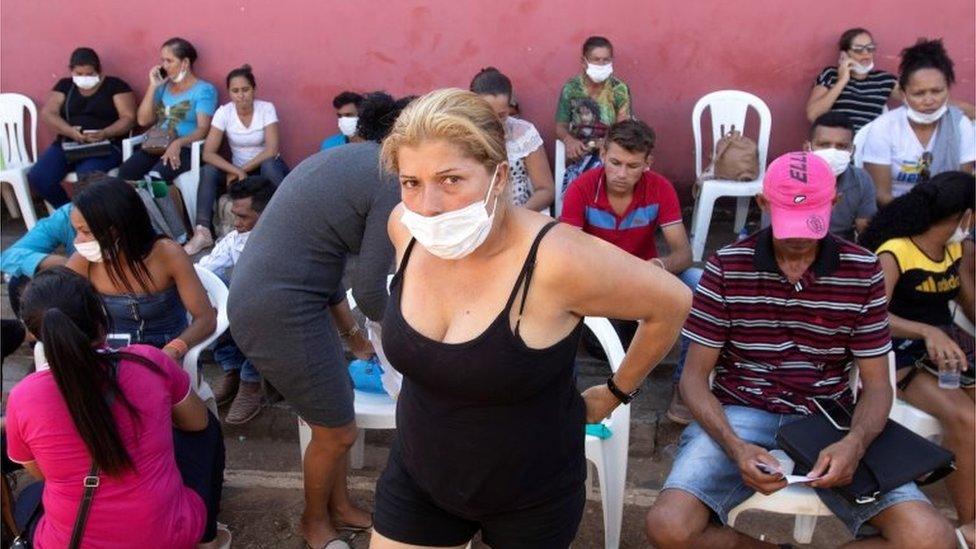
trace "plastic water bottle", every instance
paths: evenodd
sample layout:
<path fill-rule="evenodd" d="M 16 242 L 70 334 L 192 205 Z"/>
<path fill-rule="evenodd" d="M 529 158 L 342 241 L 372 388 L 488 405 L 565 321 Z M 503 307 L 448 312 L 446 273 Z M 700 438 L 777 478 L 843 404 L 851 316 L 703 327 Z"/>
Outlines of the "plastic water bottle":
<path fill-rule="evenodd" d="M 942 389 L 956 389 L 960 388 L 961 380 L 960 371 L 957 369 L 944 369 L 940 368 L 938 378 L 938 386 Z"/>

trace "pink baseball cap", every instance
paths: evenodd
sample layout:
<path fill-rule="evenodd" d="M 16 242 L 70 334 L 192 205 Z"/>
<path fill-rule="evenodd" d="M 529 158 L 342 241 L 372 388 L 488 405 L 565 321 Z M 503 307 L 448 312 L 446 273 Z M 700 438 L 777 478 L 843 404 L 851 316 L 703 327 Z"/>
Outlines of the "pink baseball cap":
<path fill-rule="evenodd" d="M 777 158 L 769 165 L 763 180 L 763 194 L 769 203 L 773 235 L 777 239 L 800 238 L 821 240 L 828 232 L 833 200 L 836 194 L 836 181 L 831 169 L 825 160 L 814 154 L 802 151 L 786 153 Z"/>

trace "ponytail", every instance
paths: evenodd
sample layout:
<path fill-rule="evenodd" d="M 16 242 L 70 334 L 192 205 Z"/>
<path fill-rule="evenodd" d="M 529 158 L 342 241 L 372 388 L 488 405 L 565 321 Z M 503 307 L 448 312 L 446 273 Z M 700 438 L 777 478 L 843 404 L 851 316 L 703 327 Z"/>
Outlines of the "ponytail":
<path fill-rule="evenodd" d="M 51 371 L 74 424 L 93 460 L 101 470 L 108 474 L 117 474 L 133 467 L 133 462 L 123 443 L 106 397 L 110 395 L 117 396 L 132 413 L 134 409 L 121 392 L 117 383 L 115 364 L 107 360 L 95 350 L 90 339 L 75 324 L 68 315 L 57 308 L 49 308 L 43 314 L 40 336 Z"/>
<path fill-rule="evenodd" d="M 92 459 L 105 474 L 117 475 L 134 468 L 134 464 L 123 442 L 111 408 L 112 402 L 120 402 L 138 427 L 140 421 L 138 411 L 120 388 L 117 376 L 117 367 L 120 360 L 136 362 L 157 373 L 162 373 L 158 366 L 141 356 L 123 352 L 112 352 L 101 347 L 110 325 L 101 300 L 88 280 L 65 267 L 56 267 L 39 273 L 23 292 L 21 306 L 22 317 L 29 331 L 42 341 L 51 372 L 74 425 Z"/>

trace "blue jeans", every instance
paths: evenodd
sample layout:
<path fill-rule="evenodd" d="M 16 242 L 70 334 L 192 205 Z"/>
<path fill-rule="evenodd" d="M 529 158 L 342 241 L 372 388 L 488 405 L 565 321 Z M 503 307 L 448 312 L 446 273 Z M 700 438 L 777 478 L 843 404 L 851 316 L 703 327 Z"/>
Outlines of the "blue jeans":
<path fill-rule="evenodd" d="M 737 465 L 698 423 L 694 422 L 683 431 L 672 468 L 662 490 L 677 489 L 693 495 L 714 512 L 723 524 L 727 524 L 729 512 L 753 495 L 754 491 L 744 484 Z M 851 503 L 831 489 L 815 489 L 822 502 L 856 535 L 861 534 L 860 530 L 870 519 L 891 506 L 908 501 L 928 501 L 914 483 L 907 483 L 881 496 L 873 503 L 857 505 Z M 724 406 L 724 412 L 735 434 L 744 441 L 769 450 L 777 449 L 776 434 L 781 426 L 803 418 L 799 415 L 782 415 L 744 406 Z"/>
<path fill-rule="evenodd" d="M 104 156 L 83 159 L 73 163 L 68 162 L 65 157 L 60 143 L 56 142 L 46 149 L 31 168 L 27 175 L 29 183 L 33 190 L 39 194 L 56 209 L 69 202 L 69 198 L 61 184 L 67 174 L 74 170 L 80 179 L 93 172 L 106 172 L 120 165 L 122 161 L 121 151 L 117 148 L 113 148 L 112 153 Z"/>
<path fill-rule="evenodd" d="M 201 175 L 198 189 L 197 206 L 195 225 L 211 228 L 214 209 L 218 196 L 219 190 L 224 186 L 226 175 L 221 169 L 210 164 L 206 164 L 201 169 Z M 280 157 L 276 156 L 261 163 L 259 167 L 249 172 L 248 175 L 260 175 L 266 177 L 277 187 L 289 172 L 289 168 Z"/>
<path fill-rule="evenodd" d="M 679 340 L 680 344 L 679 359 L 673 372 L 672 379 L 675 386 L 679 382 L 684 366 L 688 350 L 690 343 L 690 339 L 682 335 Z M 699 282 L 703 274 L 703 270 L 695 267 L 686 270 L 678 275 L 679 279 L 695 293 Z"/>
<path fill-rule="evenodd" d="M 233 370 L 239 370 L 240 374 L 240 379 L 245 382 L 261 382 L 262 378 L 249 359 L 245 356 L 231 336 L 228 331 L 215 343 L 213 353 L 215 361 L 220 365 L 224 372 L 229 372 Z"/>

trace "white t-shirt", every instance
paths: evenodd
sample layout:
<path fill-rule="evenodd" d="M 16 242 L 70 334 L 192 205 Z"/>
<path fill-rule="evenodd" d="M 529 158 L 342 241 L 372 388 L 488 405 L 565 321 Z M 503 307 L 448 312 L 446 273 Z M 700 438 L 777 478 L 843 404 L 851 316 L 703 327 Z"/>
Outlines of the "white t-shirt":
<path fill-rule="evenodd" d="M 921 157 L 925 151 L 931 152 L 938 130 L 933 134 L 925 148 L 922 146 L 910 125 L 907 116 L 907 110 L 903 105 L 880 116 L 871 123 L 863 152 L 863 162 L 880 165 L 890 165 L 892 182 L 892 194 L 896 197 L 906 193 L 918 182 L 921 169 Z M 972 120 L 962 115 L 959 124 L 961 164 L 976 161 L 976 134 Z"/>
<path fill-rule="evenodd" d="M 230 102 L 219 107 L 212 118 L 212 126 L 224 132 L 232 152 L 232 162 L 236 167 L 241 167 L 260 153 L 265 148 L 265 127 L 278 121 L 274 105 L 268 101 L 255 100 L 253 116 L 249 127 L 244 126 L 238 115 L 234 104 Z"/>

